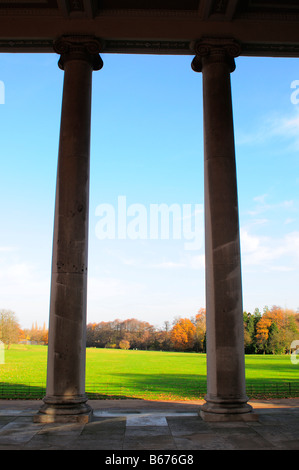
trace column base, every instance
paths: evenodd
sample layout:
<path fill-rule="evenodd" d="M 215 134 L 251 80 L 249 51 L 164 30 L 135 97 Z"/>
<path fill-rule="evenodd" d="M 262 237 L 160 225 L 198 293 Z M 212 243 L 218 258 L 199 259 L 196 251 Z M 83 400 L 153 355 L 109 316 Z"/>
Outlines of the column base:
<path fill-rule="evenodd" d="M 81 397 L 68 399 L 56 397 L 44 397 L 44 403 L 37 414 L 33 417 L 33 421 L 37 423 L 79 423 L 84 424 L 91 421 L 93 412 L 92 408 L 86 403 L 88 397 Z"/>
<path fill-rule="evenodd" d="M 252 407 L 246 401 L 242 401 L 230 399 L 221 399 L 207 399 L 206 403 L 200 408 L 199 414 L 202 419 L 207 422 L 220 422 L 249 421 L 258 421 L 258 415 L 254 413 Z"/>

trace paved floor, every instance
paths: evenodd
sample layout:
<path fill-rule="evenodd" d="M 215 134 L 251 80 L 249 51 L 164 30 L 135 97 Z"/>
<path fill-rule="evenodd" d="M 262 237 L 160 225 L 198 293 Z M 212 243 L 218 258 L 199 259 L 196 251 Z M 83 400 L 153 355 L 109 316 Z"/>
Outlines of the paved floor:
<path fill-rule="evenodd" d="M 189 450 L 284 450 L 299 449 L 299 399 L 287 400 L 255 401 L 250 402 L 259 416 L 259 422 L 211 423 L 204 422 L 198 415 L 200 402 L 161 402 L 137 400 L 115 400 L 89 401 L 94 413 L 92 421 L 87 424 L 41 424 L 33 422 L 33 417 L 41 405 L 40 401 L 16 401 L 0 400 L 0 450 L 82 450 L 131 451 L 151 450 L 183 452 Z"/>

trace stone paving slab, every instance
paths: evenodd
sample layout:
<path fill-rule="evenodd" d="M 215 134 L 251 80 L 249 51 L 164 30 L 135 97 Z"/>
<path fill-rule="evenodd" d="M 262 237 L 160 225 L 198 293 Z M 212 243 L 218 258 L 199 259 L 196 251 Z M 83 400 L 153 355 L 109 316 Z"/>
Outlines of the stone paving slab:
<path fill-rule="evenodd" d="M 33 423 L 33 417 L 37 412 L 42 402 L 34 401 L 10 401 L 0 400 L 0 450 L 94 450 L 117 451 L 162 451 L 237 450 L 299 450 L 299 401 L 261 401 L 251 402 L 260 421 L 210 423 L 203 421 L 198 414 L 200 402 L 154 402 L 138 400 L 107 400 L 89 402 L 94 410 L 92 422 L 86 424 L 62 423 L 49 424 Z"/>

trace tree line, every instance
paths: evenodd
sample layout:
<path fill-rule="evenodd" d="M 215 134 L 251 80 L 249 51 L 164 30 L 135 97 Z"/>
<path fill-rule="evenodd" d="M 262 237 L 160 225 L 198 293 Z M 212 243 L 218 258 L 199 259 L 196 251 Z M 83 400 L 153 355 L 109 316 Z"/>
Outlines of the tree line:
<path fill-rule="evenodd" d="M 2 309 L 0 312 L 0 340 L 6 345 L 7 349 L 13 344 L 20 343 L 41 344 L 48 345 L 48 330 L 46 327 L 45 322 L 42 327 L 38 326 L 37 322 L 33 323 L 31 329 L 22 329 L 17 318 L 16 314 L 11 310 Z"/>
<path fill-rule="evenodd" d="M 87 325 L 87 347 L 101 347 L 135 349 L 168 350 L 206 352 L 206 312 L 202 307 L 194 317 L 188 318 L 176 318 L 171 326 L 168 321 L 164 323 L 164 327 L 158 329 L 146 322 L 142 322 L 135 319 L 131 319 L 123 321 L 117 320 L 110 322 L 91 323 Z M 299 339 L 299 312 L 274 306 L 270 309 L 266 306 L 261 313 L 257 307 L 253 313 L 243 312 L 244 330 L 244 353 L 249 354 L 285 354 L 290 353 L 290 347 L 293 340 Z"/>
<path fill-rule="evenodd" d="M 273 306 L 270 310 L 266 305 L 262 313 L 256 308 L 253 313 L 244 312 L 243 316 L 244 322 L 244 349 L 247 354 L 255 353 L 274 354 L 285 354 L 290 353 L 290 347 L 293 340 L 299 340 L 299 311 L 295 312 L 294 310 L 284 309 L 278 306 Z"/>
<path fill-rule="evenodd" d="M 122 321 L 117 319 L 112 321 L 96 323 L 89 323 L 87 326 L 87 347 L 113 348 L 151 350 L 173 350 L 205 352 L 205 336 L 206 334 L 205 309 L 201 309 L 194 317 L 188 318 L 176 318 L 171 326 L 168 321 L 165 321 L 163 327 L 157 328 L 147 322 L 138 320 L 133 318 Z"/>
<path fill-rule="evenodd" d="M 166 320 L 161 328 L 157 328 L 147 322 L 138 320 L 134 318 L 123 320 L 118 319 L 106 322 L 92 323 L 87 324 L 86 341 L 86 347 L 152 350 L 206 352 L 206 310 L 202 307 L 196 315 L 186 318 L 175 318 L 172 324 Z M 255 309 L 253 313 L 243 312 L 244 330 L 244 353 L 249 354 L 285 354 L 290 353 L 290 346 L 293 340 L 299 340 L 299 311 L 284 309 L 274 305 L 271 309 L 265 307 L 261 313 L 259 309 Z M 7 310 L 0 310 L 0 340 L 8 347 L 13 343 L 48 344 L 48 331 L 45 326 L 39 327 L 36 322 L 31 329 L 22 329 L 14 312 Z"/>

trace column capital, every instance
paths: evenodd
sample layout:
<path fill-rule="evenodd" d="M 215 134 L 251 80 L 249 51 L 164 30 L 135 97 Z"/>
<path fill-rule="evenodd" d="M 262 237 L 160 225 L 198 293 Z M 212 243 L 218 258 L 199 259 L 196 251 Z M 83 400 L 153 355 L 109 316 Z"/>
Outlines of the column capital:
<path fill-rule="evenodd" d="M 235 69 L 235 63 L 234 58 L 240 55 L 241 51 L 241 46 L 236 40 L 228 38 L 203 38 L 195 42 L 193 48 L 194 48 L 195 56 L 193 60 L 191 65 L 192 69 L 196 72 L 201 72 L 204 65 L 209 63 L 213 63 L 222 62 L 226 63 L 230 66 L 230 70 L 232 73 Z"/>
<path fill-rule="evenodd" d="M 99 54 L 101 49 L 101 41 L 97 38 L 88 36 L 80 35 L 73 35 L 69 36 L 62 36 L 54 41 L 53 47 L 55 52 L 61 56 L 59 60 L 58 65 L 60 69 L 64 70 L 64 66 L 67 61 L 72 60 L 83 60 L 89 62 L 92 66 L 93 70 L 100 70 L 103 66 L 103 62 Z"/>

